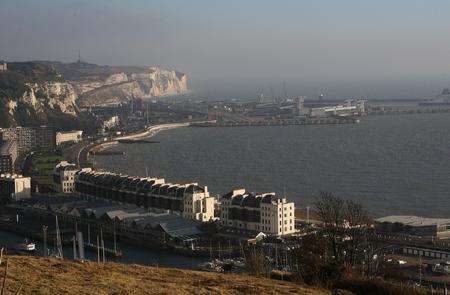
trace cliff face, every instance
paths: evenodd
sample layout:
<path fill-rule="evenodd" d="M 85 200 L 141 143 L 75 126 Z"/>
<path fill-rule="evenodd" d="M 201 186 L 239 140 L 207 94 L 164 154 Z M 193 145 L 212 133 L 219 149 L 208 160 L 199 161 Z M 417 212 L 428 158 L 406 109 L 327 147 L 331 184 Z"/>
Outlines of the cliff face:
<path fill-rule="evenodd" d="M 0 72 L 0 127 L 19 125 L 53 124 L 62 128 L 75 128 L 79 125 L 81 116 L 80 107 L 98 106 L 119 103 L 133 98 L 150 99 L 158 97 L 178 95 L 188 92 L 187 79 L 186 74 L 154 67 L 147 68 L 137 67 L 118 67 L 102 66 L 81 62 L 67 64 L 58 62 L 41 61 L 37 62 L 16 62 L 8 64 L 8 71 Z M 90 116 L 84 115 L 83 120 Z"/>
<path fill-rule="evenodd" d="M 173 71 L 152 67 L 135 73 L 128 73 L 122 72 L 113 74 L 107 77 L 103 80 L 89 81 L 74 81 L 75 88 L 77 89 L 80 98 L 78 102 L 81 107 L 115 104 L 135 98 L 148 99 L 159 97 L 180 95 L 188 92 L 187 75 Z"/>
<path fill-rule="evenodd" d="M 73 86 L 67 82 L 45 82 L 41 83 L 27 83 L 28 90 L 18 100 L 30 105 L 37 113 L 42 113 L 48 108 L 52 110 L 59 111 L 64 114 L 68 114 L 73 116 L 77 116 L 77 108 L 76 103 L 77 95 Z"/>

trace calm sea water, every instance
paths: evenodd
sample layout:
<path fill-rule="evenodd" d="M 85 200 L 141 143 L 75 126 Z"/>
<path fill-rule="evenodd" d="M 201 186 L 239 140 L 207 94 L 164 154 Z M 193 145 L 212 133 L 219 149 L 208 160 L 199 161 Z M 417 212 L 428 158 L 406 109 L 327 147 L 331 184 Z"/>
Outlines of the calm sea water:
<path fill-rule="evenodd" d="M 222 194 L 234 188 L 245 187 L 248 191 L 261 192 L 272 191 L 282 194 L 284 190 L 287 196 L 300 208 L 313 204 L 316 195 L 321 191 L 331 191 L 342 197 L 359 201 L 375 216 L 391 214 L 415 214 L 429 216 L 450 217 L 450 114 L 415 114 L 411 115 L 398 115 L 370 116 L 362 119 L 360 124 L 320 126 L 243 127 L 231 128 L 187 128 L 172 130 L 158 134 L 154 139 L 161 143 L 155 144 L 123 144 L 116 147 L 126 152 L 126 156 L 99 156 L 95 159 L 98 166 L 109 170 L 135 175 L 145 175 L 147 165 L 149 175 L 163 177 L 171 183 L 198 182 L 208 186 L 213 194 Z"/>

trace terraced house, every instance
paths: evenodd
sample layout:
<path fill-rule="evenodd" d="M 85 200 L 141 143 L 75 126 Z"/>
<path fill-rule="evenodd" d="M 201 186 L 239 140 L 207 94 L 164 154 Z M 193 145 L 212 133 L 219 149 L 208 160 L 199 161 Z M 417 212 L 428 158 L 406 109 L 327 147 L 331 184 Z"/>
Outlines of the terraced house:
<path fill-rule="evenodd" d="M 135 204 L 141 207 L 168 210 L 168 211 L 181 214 L 184 218 L 202 221 L 207 221 L 214 218 L 214 209 L 215 201 L 214 197 L 210 197 L 207 187 L 198 185 L 198 183 L 178 184 L 166 183 L 164 179 L 152 178 L 144 178 L 134 177 L 107 172 L 87 171 L 81 171 L 75 174 L 75 191 L 80 194 L 88 196 L 101 198 L 117 202 Z"/>
<path fill-rule="evenodd" d="M 293 202 L 287 202 L 286 198 L 281 198 L 272 193 L 255 194 L 246 192 L 245 189 L 238 189 L 232 191 L 221 197 L 220 202 L 220 217 L 222 225 L 239 230 L 251 232 L 262 232 L 269 235 L 276 236 L 280 236 L 295 233 L 295 207 Z"/>

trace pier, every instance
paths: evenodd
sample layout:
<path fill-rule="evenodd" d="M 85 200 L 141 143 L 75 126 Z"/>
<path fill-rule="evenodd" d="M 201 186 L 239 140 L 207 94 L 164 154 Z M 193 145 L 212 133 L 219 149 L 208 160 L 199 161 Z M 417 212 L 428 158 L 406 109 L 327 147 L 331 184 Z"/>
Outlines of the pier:
<path fill-rule="evenodd" d="M 358 118 L 350 117 L 352 118 L 318 118 L 296 119 L 281 119 L 273 120 L 251 121 L 224 121 L 195 123 L 191 123 L 190 126 L 195 127 L 232 127 L 255 126 L 276 126 L 299 125 L 330 125 L 351 124 L 355 124 L 360 122 Z"/>

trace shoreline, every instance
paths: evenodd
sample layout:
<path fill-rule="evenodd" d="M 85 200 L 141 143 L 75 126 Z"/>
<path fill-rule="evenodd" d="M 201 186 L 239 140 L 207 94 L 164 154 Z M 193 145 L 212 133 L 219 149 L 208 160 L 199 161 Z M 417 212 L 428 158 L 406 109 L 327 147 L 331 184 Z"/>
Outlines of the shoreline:
<path fill-rule="evenodd" d="M 143 131 L 138 133 L 122 136 L 114 137 L 113 139 L 97 144 L 92 145 L 94 146 L 89 147 L 87 152 L 89 156 L 92 151 L 98 152 L 103 151 L 118 144 L 120 140 L 135 140 L 139 139 L 150 138 L 158 134 L 159 132 L 168 130 L 173 129 L 185 127 L 189 127 L 191 125 L 190 121 L 185 123 L 172 123 L 166 124 L 156 125 L 149 127 Z"/>

